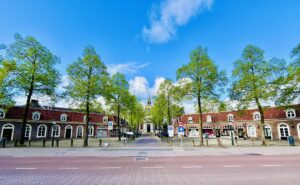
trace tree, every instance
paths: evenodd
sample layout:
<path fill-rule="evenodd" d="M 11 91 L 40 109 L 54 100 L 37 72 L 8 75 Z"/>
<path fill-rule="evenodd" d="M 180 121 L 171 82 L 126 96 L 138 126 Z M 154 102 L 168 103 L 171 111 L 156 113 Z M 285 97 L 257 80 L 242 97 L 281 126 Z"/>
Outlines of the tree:
<path fill-rule="evenodd" d="M 127 81 L 126 80 L 124 75 L 120 73 L 115 73 L 117 74 L 113 75 L 110 83 L 110 96 L 108 101 L 111 105 L 111 108 L 117 113 L 118 121 L 117 119 L 118 131 L 118 136 L 120 142 L 121 140 L 120 119 L 121 112 L 125 110 L 126 104 L 129 93 L 128 88 L 129 90 L 129 86 Z"/>
<path fill-rule="evenodd" d="M 262 139 L 262 144 L 266 146 L 264 131 L 264 112 L 262 104 L 264 102 L 266 102 L 275 98 L 280 88 L 282 79 L 282 73 L 285 68 L 285 64 L 284 60 L 274 59 L 267 61 L 264 56 L 264 51 L 258 47 L 251 45 L 249 45 L 243 50 L 241 58 L 234 62 L 234 69 L 232 73 L 233 82 L 230 91 L 230 97 L 233 99 L 238 101 L 238 109 L 245 109 L 249 107 L 249 105 L 254 103 L 257 107 L 260 113 L 260 117 Z"/>
<path fill-rule="evenodd" d="M 165 97 L 163 95 L 159 94 L 154 101 L 153 107 L 151 108 L 150 112 L 150 116 L 153 123 L 159 127 L 157 128 L 161 128 L 164 119 L 167 115 L 166 114 L 165 108 L 167 103 Z"/>
<path fill-rule="evenodd" d="M 199 47 L 192 51 L 190 55 L 190 61 L 187 65 L 183 65 L 182 67 L 177 70 L 177 79 L 185 79 L 186 82 L 182 89 L 182 92 L 185 92 L 184 95 L 187 99 L 196 99 L 198 112 L 199 116 L 199 131 L 200 145 L 203 145 L 203 136 L 202 129 L 203 125 L 202 118 L 202 99 L 209 100 L 218 98 L 219 96 L 218 92 L 221 92 L 222 88 L 226 83 L 227 79 L 224 71 L 219 71 L 216 65 L 208 55 L 206 48 Z"/>
<path fill-rule="evenodd" d="M 25 93 L 27 99 L 23 116 L 21 132 L 20 145 L 24 145 L 25 135 L 25 131 L 30 104 L 32 95 L 46 95 L 52 98 L 55 98 L 55 87 L 59 84 L 60 80 L 60 76 L 58 71 L 53 67 L 59 62 L 59 58 L 51 53 L 47 48 L 40 43 L 32 36 L 28 36 L 24 38 L 21 35 L 17 34 L 14 36 L 15 42 L 10 45 L 6 50 L 6 52 L 8 57 L 6 61 L 12 62 L 11 64 L 15 66 L 13 72 L 9 76 L 9 82 L 12 88 L 15 89 L 16 94 Z"/>
<path fill-rule="evenodd" d="M 15 62 L 9 62 L 5 61 L 0 55 L 0 105 L 9 105 L 14 104 L 14 102 L 12 98 L 13 96 L 13 92 L 9 89 L 10 87 L 9 80 L 9 74 L 11 74 L 15 69 Z"/>
<path fill-rule="evenodd" d="M 284 79 L 284 85 L 280 88 L 282 89 L 280 95 L 277 100 L 277 103 L 280 104 L 291 104 L 295 99 L 299 98 L 300 92 L 300 44 L 299 44 L 292 50 L 291 55 L 291 57 L 293 61 L 288 65 L 287 70 L 287 74 L 285 78 Z"/>
<path fill-rule="evenodd" d="M 130 128 L 134 130 L 135 131 L 137 131 L 139 127 L 139 124 L 143 122 L 145 116 L 143 107 L 140 102 L 139 103 L 136 97 L 136 96 L 129 94 L 130 95 L 126 98 L 127 100 L 126 104 L 127 112 L 126 117 L 129 122 Z"/>
<path fill-rule="evenodd" d="M 101 96 L 106 97 L 107 93 L 106 89 L 109 76 L 107 72 L 106 67 L 102 61 L 101 61 L 100 57 L 92 46 L 87 46 L 84 50 L 83 57 L 78 59 L 67 67 L 67 73 L 69 80 L 69 84 L 67 85 L 65 95 L 73 101 L 80 103 L 80 107 L 85 106 L 85 110 L 86 120 L 85 118 L 86 126 L 86 132 L 84 142 L 84 147 L 88 147 L 88 140 L 90 121 L 90 115 L 91 107 L 93 103 L 97 98 Z"/>

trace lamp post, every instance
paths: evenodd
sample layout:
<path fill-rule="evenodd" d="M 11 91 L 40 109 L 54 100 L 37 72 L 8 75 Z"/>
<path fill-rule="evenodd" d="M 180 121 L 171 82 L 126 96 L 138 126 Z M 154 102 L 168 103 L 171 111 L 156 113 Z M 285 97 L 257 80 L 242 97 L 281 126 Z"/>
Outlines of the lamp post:
<path fill-rule="evenodd" d="M 231 122 L 230 121 L 230 125 L 229 123 L 230 127 L 231 141 L 232 146 L 234 146 L 234 141 L 233 134 L 234 128 Z"/>
<path fill-rule="evenodd" d="M 51 129 L 52 127 L 51 131 L 52 141 L 51 140 L 52 144 L 52 148 L 54 145 L 54 127 L 56 124 L 56 123 L 54 120 L 51 124 Z"/>

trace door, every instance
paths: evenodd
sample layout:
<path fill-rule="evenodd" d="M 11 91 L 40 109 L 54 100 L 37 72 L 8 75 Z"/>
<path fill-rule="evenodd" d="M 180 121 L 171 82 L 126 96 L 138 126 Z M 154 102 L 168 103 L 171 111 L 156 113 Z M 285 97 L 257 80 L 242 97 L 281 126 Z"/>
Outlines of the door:
<path fill-rule="evenodd" d="M 239 138 L 243 138 L 244 136 L 244 132 L 242 128 L 239 128 L 238 131 L 238 136 Z"/>
<path fill-rule="evenodd" d="M 270 126 L 266 125 L 264 128 L 265 139 L 271 139 L 272 137 L 271 129 Z"/>
<path fill-rule="evenodd" d="M 151 131 L 151 127 L 150 124 L 147 124 L 147 132 L 150 132 Z"/>
<path fill-rule="evenodd" d="M 67 128 L 66 131 L 65 139 L 66 138 L 71 138 L 71 128 Z"/>
<path fill-rule="evenodd" d="M 280 125 L 280 139 L 283 140 L 287 140 L 287 138 L 289 135 L 289 131 L 287 126 L 285 125 Z"/>
<path fill-rule="evenodd" d="M 7 141 L 11 141 L 12 139 L 12 129 L 5 129 L 4 128 L 2 137 L 5 137 Z"/>
<path fill-rule="evenodd" d="M 221 134 L 220 133 L 220 129 L 216 129 L 216 137 L 218 137 L 219 138 Z"/>

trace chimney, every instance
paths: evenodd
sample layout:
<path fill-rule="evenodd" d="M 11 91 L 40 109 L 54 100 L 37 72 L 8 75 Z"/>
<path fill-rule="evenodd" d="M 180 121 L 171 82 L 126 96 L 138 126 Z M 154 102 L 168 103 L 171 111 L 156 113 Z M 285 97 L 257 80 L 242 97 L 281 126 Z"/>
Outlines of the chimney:
<path fill-rule="evenodd" d="M 31 104 L 31 108 L 32 107 L 40 108 L 39 101 L 35 99 L 32 99 L 31 102 L 30 106 Z"/>

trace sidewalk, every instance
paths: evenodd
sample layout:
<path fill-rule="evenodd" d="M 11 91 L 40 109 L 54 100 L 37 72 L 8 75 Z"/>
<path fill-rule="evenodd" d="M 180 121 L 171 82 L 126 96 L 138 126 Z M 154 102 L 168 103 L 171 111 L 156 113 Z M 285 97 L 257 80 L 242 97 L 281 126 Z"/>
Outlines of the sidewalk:
<path fill-rule="evenodd" d="M 177 147 L 125 147 L 103 148 L 0 148 L 0 157 L 59 157 L 74 156 L 72 157 L 81 156 L 109 157 L 132 156 L 194 156 L 213 156 L 236 155 L 300 155 L 300 146 L 294 146 L 292 147 L 288 146 L 274 146 L 270 147 L 234 147 L 226 148 L 204 147 L 183 147 L 185 148 Z"/>

